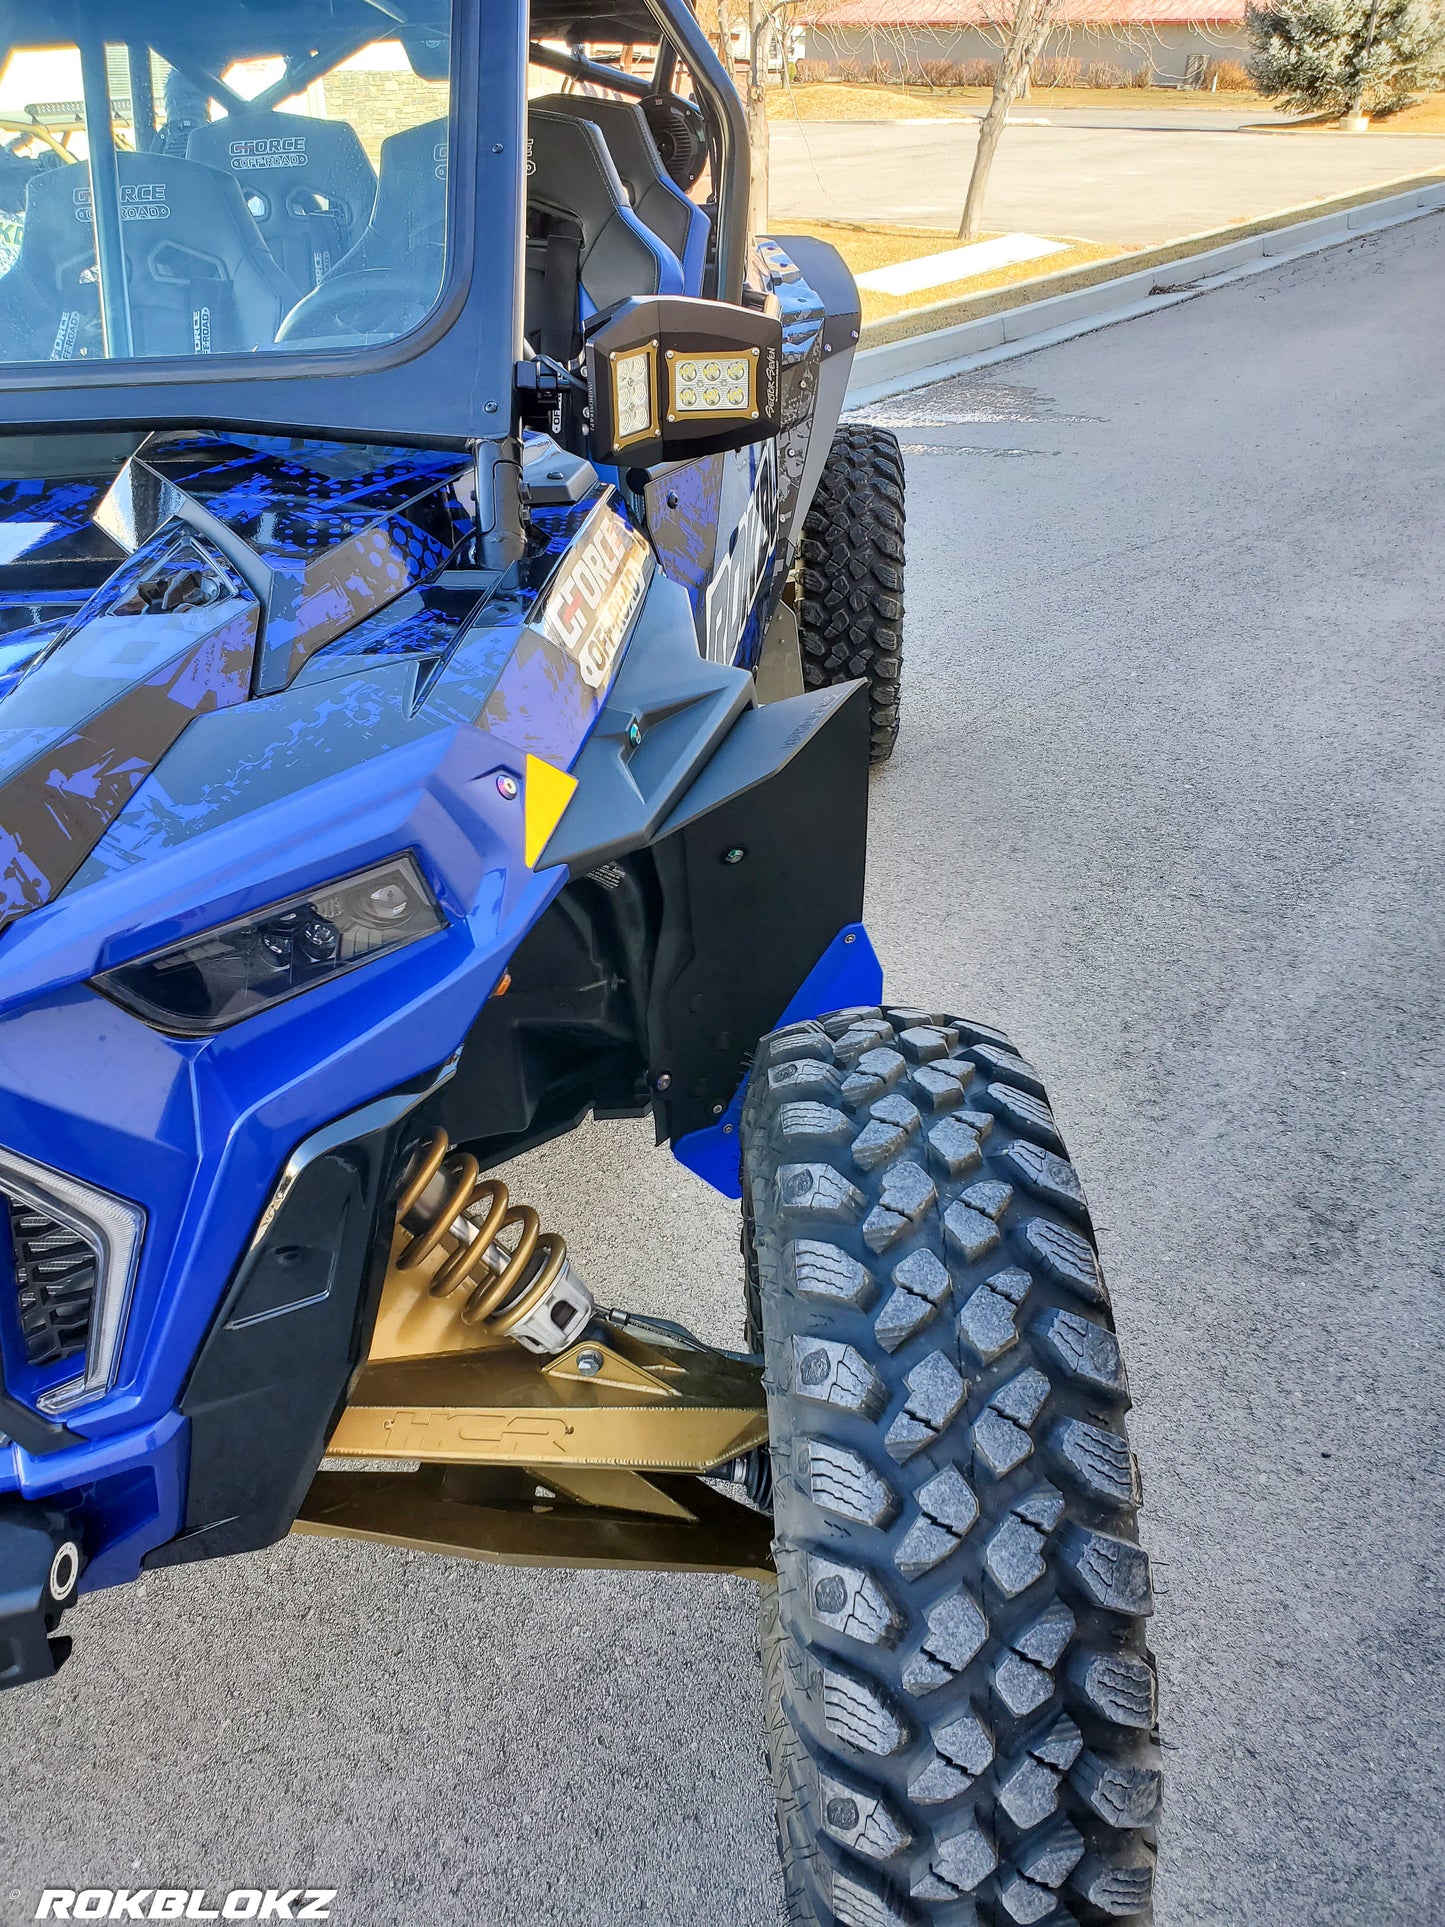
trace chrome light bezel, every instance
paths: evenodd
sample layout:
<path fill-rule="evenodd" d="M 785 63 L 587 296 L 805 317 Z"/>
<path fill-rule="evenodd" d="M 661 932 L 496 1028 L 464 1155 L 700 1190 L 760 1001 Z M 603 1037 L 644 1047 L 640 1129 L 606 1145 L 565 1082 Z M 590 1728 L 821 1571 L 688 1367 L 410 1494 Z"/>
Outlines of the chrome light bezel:
<path fill-rule="evenodd" d="M 0 1146 L 0 1189 L 10 1199 L 51 1215 L 82 1239 L 95 1254 L 97 1266 L 95 1293 L 83 1372 L 41 1393 L 35 1402 L 40 1411 L 54 1417 L 105 1395 L 114 1385 L 147 1218 L 144 1207 Z"/>

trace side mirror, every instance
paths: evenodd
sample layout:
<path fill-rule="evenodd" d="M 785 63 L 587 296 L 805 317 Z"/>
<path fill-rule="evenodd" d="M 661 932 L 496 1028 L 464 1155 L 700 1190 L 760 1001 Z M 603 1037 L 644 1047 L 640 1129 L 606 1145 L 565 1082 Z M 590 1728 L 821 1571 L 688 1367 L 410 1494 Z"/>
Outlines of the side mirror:
<path fill-rule="evenodd" d="M 586 338 L 583 354 L 588 394 L 583 430 L 586 456 L 605 465 L 625 463 L 642 467 L 743 447 L 775 436 L 780 430 L 782 325 L 775 316 L 707 299 L 680 296 L 636 297 L 623 302 Z"/>

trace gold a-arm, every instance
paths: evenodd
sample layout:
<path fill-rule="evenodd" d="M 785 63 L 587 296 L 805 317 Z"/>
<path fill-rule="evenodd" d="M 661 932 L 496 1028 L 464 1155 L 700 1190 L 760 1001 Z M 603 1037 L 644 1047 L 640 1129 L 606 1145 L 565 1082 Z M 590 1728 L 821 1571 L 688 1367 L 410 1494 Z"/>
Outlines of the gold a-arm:
<path fill-rule="evenodd" d="M 599 1319 L 554 1357 L 523 1349 L 492 1321 L 467 1323 L 438 1284 L 466 1239 L 408 1238 L 400 1221 L 372 1343 L 294 1527 L 300 1533 L 353 1537 L 501 1563 L 723 1572 L 771 1580 L 771 1519 L 702 1479 L 766 1446 L 767 1416 L 760 1369 L 725 1354 L 652 1343 Z"/>

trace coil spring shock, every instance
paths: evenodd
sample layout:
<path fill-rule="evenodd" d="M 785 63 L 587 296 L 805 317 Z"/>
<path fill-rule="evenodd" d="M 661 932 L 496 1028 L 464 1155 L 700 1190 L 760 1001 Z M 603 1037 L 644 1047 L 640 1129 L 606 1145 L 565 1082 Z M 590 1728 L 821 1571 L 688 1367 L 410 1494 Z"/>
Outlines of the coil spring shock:
<path fill-rule="evenodd" d="M 471 1287 L 459 1317 L 468 1325 L 482 1324 L 501 1337 L 511 1334 L 546 1297 L 566 1266 L 566 1243 L 559 1234 L 541 1232 L 539 1216 L 529 1204 L 512 1204 L 506 1185 L 496 1178 L 482 1178 L 477 1160 L 468 1153 L 454 1152 L 444 1131 L 436 1131 L 398 1201 L 398 1220 L 413 1235 L 394 1261 L 399 1271 L 413 1270 L 444 1243 L 452 1247 L 429 1288 L 431 1297 L 446 1298 L 465 1286 Z M 497 1240 L 513 1228 L 519 1233 L 510 1249 Z"/>

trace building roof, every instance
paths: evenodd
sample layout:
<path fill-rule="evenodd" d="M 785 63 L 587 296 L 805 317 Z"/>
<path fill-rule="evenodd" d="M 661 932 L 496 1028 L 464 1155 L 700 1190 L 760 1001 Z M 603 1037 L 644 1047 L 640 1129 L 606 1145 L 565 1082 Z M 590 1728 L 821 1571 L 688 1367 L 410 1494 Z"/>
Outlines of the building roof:
<path fill-rule="evenodd" d="M 834 6 L 822 0 L 801 9 L 800 18 L 821 31 L 831 27 L 894 29 L 913 27 L 962 29 L 997 23 L 1011 11 L 1010 0 L 843 0 Z M 1064 0 L 1056 19 L 1060 27 L 1139 27 L 1169 25 L 1242 25 L 1247 0 Z"/>

